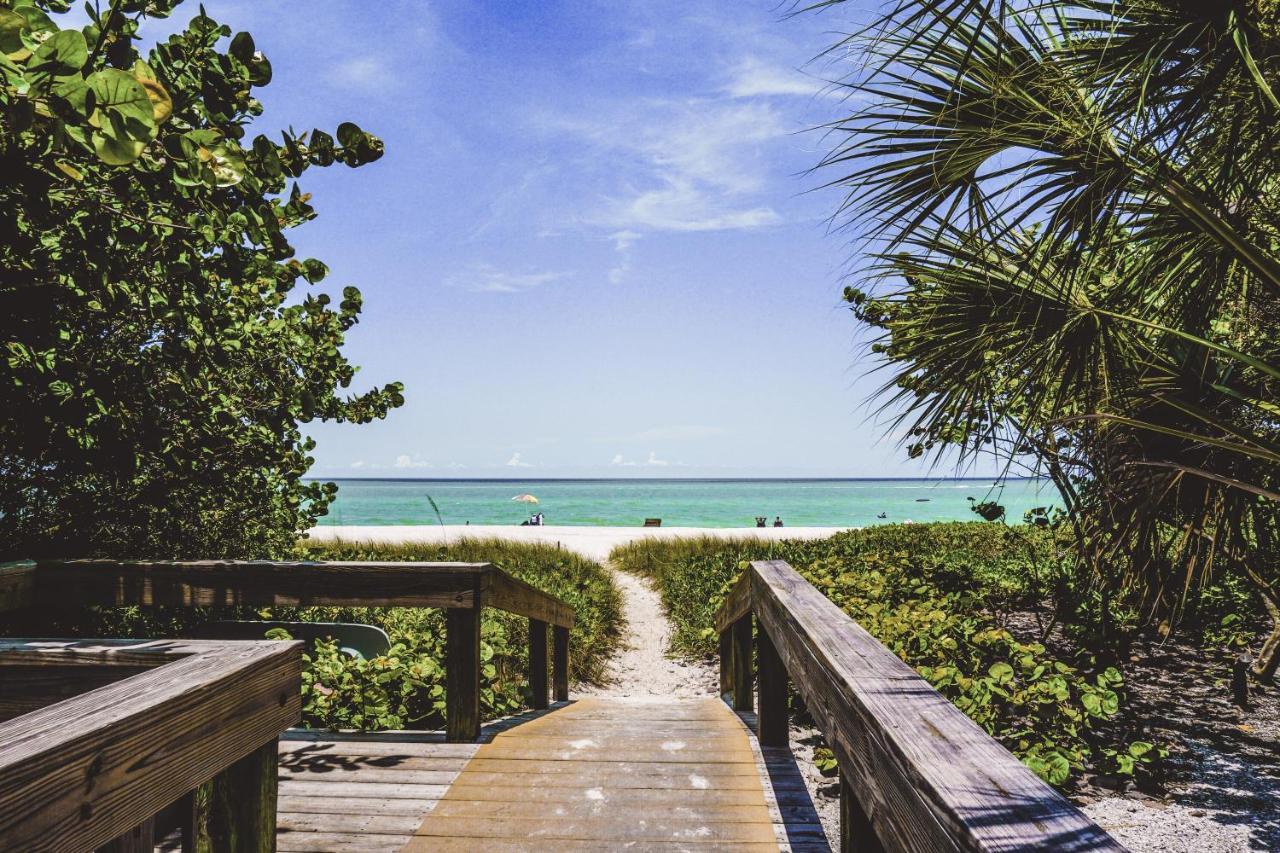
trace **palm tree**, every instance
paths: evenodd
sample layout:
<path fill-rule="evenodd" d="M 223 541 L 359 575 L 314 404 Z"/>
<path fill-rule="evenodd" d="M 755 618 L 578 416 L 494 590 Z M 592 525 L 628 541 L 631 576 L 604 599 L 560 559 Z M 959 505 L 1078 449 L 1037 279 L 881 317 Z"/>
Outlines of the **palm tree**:
<path fill-rule="evenodd" d="M 1275 624 L 1254 669 L 1269 678 L 1280 661 L 1280 339 L 1280 8 L 1276 0 L 1196 1 L 899 0 L 872 25 L 841 44 L 863 49 L 871 60 L 845 84 L 865 107 L 830 127 L 838 142 L 821 164 L 848 193 L 840 212 L 866 243 L 869 258 L 858 286 L 845 293 L 859 318 L 881 331 L 875 347 L 892 373 L 887 389 L 910 427 L 914 455 L 958 447 L 961 457 L 993 451 L 1009 461 L 1026 460 L 1054 480 L 1069 511 L 1083 559 L 1105 599 L 1123 594 L 1151 618 L 1176 617 L 1191 590 L 1218 571 L 1238 572 L 1256 587 Z"/>

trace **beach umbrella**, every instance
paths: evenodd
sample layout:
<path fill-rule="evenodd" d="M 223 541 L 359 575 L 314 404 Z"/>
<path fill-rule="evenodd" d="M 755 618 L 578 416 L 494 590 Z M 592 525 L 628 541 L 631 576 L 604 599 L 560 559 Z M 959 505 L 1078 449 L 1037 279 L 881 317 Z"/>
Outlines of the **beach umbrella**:
<path fill-rule="evenodd" d="M 512 501 L 533 504 L 538 504 L 539 500 L 533 495 L 525 493 L 517 495 L 511 498 Z"/>

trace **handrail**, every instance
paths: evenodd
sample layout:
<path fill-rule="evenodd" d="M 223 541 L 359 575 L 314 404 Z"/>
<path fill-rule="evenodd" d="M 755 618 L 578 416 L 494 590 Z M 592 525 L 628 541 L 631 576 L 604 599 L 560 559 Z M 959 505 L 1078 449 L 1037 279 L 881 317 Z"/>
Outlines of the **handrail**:
<path fill-rule="evenodd" d="M 197 849 L 196 836 L 208 842 L 198 849 L 229 849 L 229 836 L 241 839 L 236 849 L 275 849 L 277 736 L 300 718 L 302 643 L 262 641 L 44 641 L 0 640 L 0 696 L 4 697 L 6 722 L 0 722 L 0 850 L 150 850 L 157 834 L 166 833 L 165 817 L 184 830 L 184 849 Z M 62 701 L 44 702 L 51 694 Z"/>
<path fill-rule="evenodd" d="M 446 737 L 451 741 L 475 741 L 480 734 L 480 610 L 486 605 L 529 618 L 531 703 L 539 710 L 549 706 L 547 671 L 547 625 L 552 626 L 552 689 L 556 701 L 568 700 L 568 646 L 575 615 L 571 606 L 488 563 L 336 561 L 332 562 L 68 560 L 25 562 L 0 566 L 0 612 L 32 607 L 54 609 L 83 605 L 204 607 L 225 606 L 437 607 L 446 609 Z"/>
<path fill-rule="evenodd" d="M 940 694 L 932 686 L 783 561 L 752 561 L 727 596 L 714 620 L 721 639 L 721 692 L 739 712 L 752 710 L 752 615 L 760 631 L 755 639 L 759 668 L 759 735 L 762 746 L 788 746 L 787 695 L 790 678 L 839 761 L 841 780 L 841 837 L 843 850 L 930 851 L 1124 851 L 1123 847 L 1043 781 Z"/>

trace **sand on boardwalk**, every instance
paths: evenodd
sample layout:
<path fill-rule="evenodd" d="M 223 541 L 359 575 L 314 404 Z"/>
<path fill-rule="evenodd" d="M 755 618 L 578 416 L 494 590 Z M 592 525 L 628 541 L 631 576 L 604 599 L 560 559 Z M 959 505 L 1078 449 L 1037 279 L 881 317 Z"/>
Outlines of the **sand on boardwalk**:
<path fill-rule="evenodd" d="M 417 542 L 432 543 L 455 542 L 462 538 L 499 538 L 505 540 L 554 544 L 592 559 L 604 561 L 614 547 L 642 538 L 668 539 L 685 537 L 750 538 L 772 540 L 825 538 L 848 528 L 830 527 L 732 528 L 658 527 L 652 528 L 632 527 L 473 525 L 355 526 L 325 525 L 312 528 L 309 532 L 311 538 L 318 541 L 338 539 L 384 543 Z"/>

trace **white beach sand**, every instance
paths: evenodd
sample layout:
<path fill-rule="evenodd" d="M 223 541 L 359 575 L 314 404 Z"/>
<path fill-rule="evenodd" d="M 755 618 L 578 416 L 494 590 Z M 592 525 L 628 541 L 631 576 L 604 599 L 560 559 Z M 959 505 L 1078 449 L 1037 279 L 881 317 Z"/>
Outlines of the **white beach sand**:
<path fill-rule="evenodd" d="M 711 536 L 720 538 L 793 539 L 812 539 L 825 538 L 848 528 L 822 527 L 745 528 L 637 527 L 554 526 L 530 527 L 504 525 L 422 525 L 418 526 L 317 526 L 310 531 L 311 538 L 318 541 L 339 539 L 385 543 L 412 542 L 438 543 L 444 541 L 455 542 L 462 538 L 500 538 L 505 540 L 554 544 L 592 559 L 604 561 L 615 546 L 642 538 L 669 538 Z"/>

